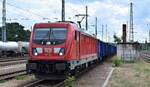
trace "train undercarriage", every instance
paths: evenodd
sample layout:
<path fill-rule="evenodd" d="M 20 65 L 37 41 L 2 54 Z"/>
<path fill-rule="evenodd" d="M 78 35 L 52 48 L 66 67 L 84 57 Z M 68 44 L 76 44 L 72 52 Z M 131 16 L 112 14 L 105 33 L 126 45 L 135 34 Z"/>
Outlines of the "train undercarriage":
<path fill-rule="evenodd" d="M 78 60 L 69 60 L 63 61 L 65 60 L 58 60 L 60 61 L 56 60 L 28 60 L 28 63 L 26 67 L 27 67 L 27 72 L 31 74 L 34 74 L 36 78 L 42 79 L 57 80 L 61 80 L 65 79 L 69 76 L 70 76 L 74 75 L 73 76 L 79 72 L 85 69 L 91 65 L 101 60 L 96 59 L 91 61 L 86 62 L 83 60 L 84 62 L 81 63 L 81 59 L 80 61 Z"/>

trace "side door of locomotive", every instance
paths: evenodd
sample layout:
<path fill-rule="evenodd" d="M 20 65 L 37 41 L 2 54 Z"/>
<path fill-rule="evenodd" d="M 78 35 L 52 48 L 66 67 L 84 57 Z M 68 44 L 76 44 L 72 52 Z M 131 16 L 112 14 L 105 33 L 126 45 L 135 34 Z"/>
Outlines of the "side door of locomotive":
<path fill-rule="evenodd" d="M 75 35 L 76 45 L 76 58 L 80 58 L 80 32 L 79 31 L 75 31 Z"/>

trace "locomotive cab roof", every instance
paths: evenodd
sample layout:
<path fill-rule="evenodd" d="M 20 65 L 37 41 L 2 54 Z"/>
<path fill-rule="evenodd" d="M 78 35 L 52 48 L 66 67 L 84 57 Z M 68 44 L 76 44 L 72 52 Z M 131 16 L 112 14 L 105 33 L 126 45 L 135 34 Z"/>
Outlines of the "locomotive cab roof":
<path fill-rule="evenodd" d="M 96 39 L 96 37 L 92 34 L 84 29 L 79 27 L 75 22 L 69 21 L 56 21 L 58 22 L 54 22 L 42 23 L 36 23 L 34 27 L 38 28 L 43 27 L 57 27 L 55 26 L 59 27 L 62 27 L 62 24 L 65 28 L 66 27 L 69 25 L 76 27 L 74 28 L 76 31 L 80 31 L 82 34 L 92 37 Z"/>

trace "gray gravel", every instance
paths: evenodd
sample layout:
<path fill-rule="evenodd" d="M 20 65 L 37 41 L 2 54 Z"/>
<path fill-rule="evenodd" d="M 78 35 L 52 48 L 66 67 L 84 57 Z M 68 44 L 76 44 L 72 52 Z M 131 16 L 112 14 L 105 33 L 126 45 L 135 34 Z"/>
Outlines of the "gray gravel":
<path fill-rule="evenodd" d="M 98 65 L 98 66 L 91 70 L 87 72 L 83 75 L 75 82 L 75 86 L 73 87 L 102 87 L 102 86 L 104 83 L 108 75 L 111 70 L 112 66 L 111 63 L 105 63 Z"/>

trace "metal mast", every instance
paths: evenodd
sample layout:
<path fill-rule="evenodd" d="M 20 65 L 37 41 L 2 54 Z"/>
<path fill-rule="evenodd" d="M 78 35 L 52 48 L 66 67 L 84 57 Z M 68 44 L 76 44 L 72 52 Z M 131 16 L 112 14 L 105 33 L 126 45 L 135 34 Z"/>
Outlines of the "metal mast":
<path fill-rule="evenodd" d="M 106 25 L 106 43 L 107 41 L 107 23 Z"/>
<path fill-rule="evenodd" d="M 6 42 L 6 0 L 2 0 L 4 1 L 1 3 L 3 3 L 2 14 L 2 41 Z"/>
<path fill-rule="evenodd" d="M 102 41 L 103 39 L 103 34 L 104 30 L 103 32 L 104 28 L 104 25 L 102 23 Z"/>
<path fill-rule="evenodd" d="M 149 44 L 150 42 L 150 29 L 149 31 Z"/>
<path fill-rule="evenodd" d="M 129 37 L 129 41 L 133 41 L 134 43 L 134 32 L 133 28 L 134 30 L 133 25 L 133 3 L 131 1 L 130 6 L 130 26 Z"/>
<path fill-rule="evenodd" d="M 65 0 L 62 0 L 62 21 L 65 21 Z"/>
<path fill-rule="evenodd" d="M 86 5 L 86 30 L 88 30 L 88 7 Z"/>
<path fill-rule="evenodd" d="M 97 38 L 97 16 L 95 19 L 95 34 Z"/>
<path fill-rule="evenodd" d="M 86 14 L 80 14 L 74 15 L 78 17 L 81 16 L 83 17 L 81 21 L 78 21 L 80 27 L 81 27 L 81 23 L 85 17 L 85 27 L 87 31 L 88 29 L 88 7 L 86 5 Z"/>

